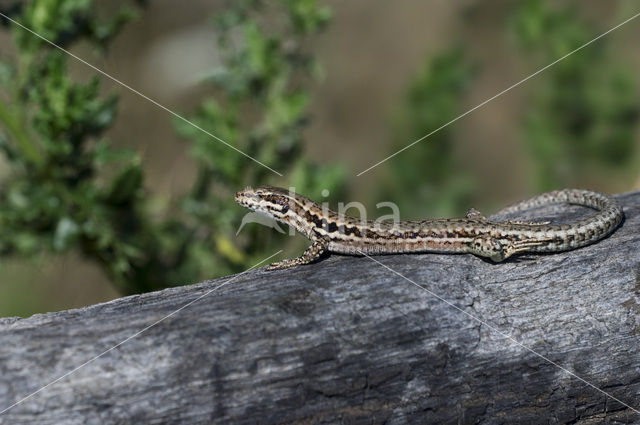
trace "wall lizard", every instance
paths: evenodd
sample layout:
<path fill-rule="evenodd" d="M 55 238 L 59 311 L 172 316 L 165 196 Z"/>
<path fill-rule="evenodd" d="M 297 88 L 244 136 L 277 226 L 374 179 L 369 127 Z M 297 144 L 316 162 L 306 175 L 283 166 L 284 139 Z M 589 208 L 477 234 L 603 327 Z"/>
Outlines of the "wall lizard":
<path fill-rule="evenodd" d="M 613 232 L 622 221 L 624 216 L 622 209 L 614 200 L 603 194 L 587 190 L 567 189 L 544 193 L 501 210 L 496 214 L 508 214 L 548 204 L 566 203 L 580 205 L 600 211 L 596 214 L 570 224 L 558 225 L 512 221 L 500 222 L 487 219 L 478 211 L 472 208 L 463 219 L 432 219 L 415 221 L 385 222 L 365 221 L 324 209 L 312 200 L 285 189 L 267 186 L 254 189 L 248 188 L 235 194 L 235 199 L 240 205 L 269 216 L 280 222 L 291 226 L 311 240 L 312 244 L 300 257 L 281 261 L 270 265 L 269 270 L 282 269 L 314 262 L 327 252 L 352 255 L 432 252 L 437 253 L 469 253 L 488 258 L 498 263 L 516 254 L 567 251 L 596 242 Z"/>

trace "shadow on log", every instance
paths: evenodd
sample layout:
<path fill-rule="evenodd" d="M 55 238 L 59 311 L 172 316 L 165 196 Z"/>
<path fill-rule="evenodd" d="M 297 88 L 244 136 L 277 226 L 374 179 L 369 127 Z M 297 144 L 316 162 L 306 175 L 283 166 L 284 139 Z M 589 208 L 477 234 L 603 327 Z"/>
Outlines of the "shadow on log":
<path fill-rule="evenodd" d="M 283 271 L 253 270 L 231 280 L 223 279 L 126 298 L 85 308 L 24 318 L 0 319 L 0 411 L 87 362 L 91 362 L 0 414 L 1 424 L 225 423 L 268 424 L 293 423 L 437 423 L 441 424 L 564 423 L 640 423 L 640 370 L 640 192 L 618 196 L 627 219 L 610 238 L 578 250 L 556 254 L 523 256 L 497 265 L 470 255 L 400 255 L 375 258 L 428 290 L 424 290 L 366 258 L 334 256 L 319 263 Z M 520 218 L 553 219 L 554 223 L 570 222 L 592 212 L 580 207 L 563 206 L 531 211 Z M 543 356 L 546 360 L 439 299 L 435 294 Z M 150 328 L 154 323 L 227 281 L 224 285 Z M 95 356 L 122 342 L 99 358 Z"/>

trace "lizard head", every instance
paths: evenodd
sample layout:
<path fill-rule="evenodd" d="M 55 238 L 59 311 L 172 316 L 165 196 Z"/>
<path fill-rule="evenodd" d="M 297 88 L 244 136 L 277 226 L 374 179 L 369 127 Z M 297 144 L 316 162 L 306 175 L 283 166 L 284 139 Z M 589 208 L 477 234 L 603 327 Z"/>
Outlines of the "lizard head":
<path fill-rule="evenodd" d="M 235 194 L 235 199 L 238 204 L 249 209 L 266 215 L 279 221 L 287 222 L 287 217 L 292 208 L 296 208 L 299 203 L 301 197 L 293 192 L 280 188 L 268 186 L 262 186 L 255 189 L 249 187 Z"/>

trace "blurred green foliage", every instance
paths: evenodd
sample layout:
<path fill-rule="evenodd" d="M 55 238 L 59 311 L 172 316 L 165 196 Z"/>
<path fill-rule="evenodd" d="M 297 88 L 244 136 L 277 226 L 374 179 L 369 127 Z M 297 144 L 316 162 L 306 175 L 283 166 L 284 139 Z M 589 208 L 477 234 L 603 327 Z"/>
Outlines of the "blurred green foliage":
<path fill-rule="evenodd" d="M 114 121 L 117 103 L 115 96 L 101 97 L 99 91 L 99 77 L 94 77 L 85 83 L 72 82 L 68 74 L 67 55 L 39 38 L 12 24 L 17 53 L 15 59 L 2 58 L 2 98 L 0 102 L 0 147 L 11 171 L 0 187 L 0 252 L 1 256 L 16 255 L 29 257 L 44 251 L 62 252 L 79 245 L 83 252 L 100 262 L 115 279 L 123 284 L 132 273 L 132 262 L 142 257 L 134 239 L 126 236 L 129 225 L 140 218 L 136 212 L 140 205 L 141 173 L 139 162 L 133 153 L 115 152 L 100 136 Z M 97 21 L 90 1 L 48 1 L 16 3 L 10 14 L 24 25 L 65 49 L 83 39 L 102 49 L 134 13 L 130 7 L 123 7 L 112 19 Z M 107 179 L 107 170 L 113 167 L 114 176 Z"/>
<path fill-rule="evenodd" d="M 190 258 L 201 260 L 193 267 L 209 276 L 220 275 L 245 268 L 283 247 L 284 237 L 257 226 L 248 226 L 236 237 L 235 232 L 246 210 L 236 205 L 233 196 L 235 191 L 249 185 L 272 183 L 281 186 L 294 187 L 296 192 L 317 198 L 322 189 L 328 189 L 335 200 L 344 194 L 344 169 L 340 166 L 321 166 L 303 158 L 302 131 L 308 123 L 309 86 L 319 71 L 319 64 L 303 50 L 305 40 L 325 26 L 330 16 L 330 11 L 313 0 L 283 0 L 277 3 L 254 0 L 228 2 L 224 12 L 215 17 L 214 23 L 218 36 L 218 46 L 223 64 L 210 72 L 206 82 L 214 88 L 215 95 L 205 100 L 190 120 L 261 162 L 288 177 L 281 182 L 274 173 L 230 149 L 182 120 L 175 121 L 178 132 L 193 143 L 192 154 L 198 165 L 198 177 L 193 189 L 183 200 L 183 209 L 194 221 L 198 231 L 211 233 L 208 238 L 194 239 L 189 242 Z"/>
<path fill-rule="evenodd" d="M 586 178 L 593 179 L 594 170 L 604 181 L 616 176 L 612 172 L 628 170 L 634 158 L 635 145 L 634 140 L 637 127 L 640 101 L 634 75 L 614 58 L 606 37 L 559 62 L 545 72 L 545 79 L 529 86 L 536 89 L 531 95 L 531 102 L 524 129 L 525 137 L 536 167 L 535 188 L 542 191 L 563 186 L 576 186 Z M 567 54 L 597 36 L 599 32 L 579 16 L 577 3 L 572 7 L 556 7 L 552 3 L 539 0 L 528 0 L 521 3 L 512 16 L 510 27 L 517 46 L 532 66 L 541 67 Z"/>
<path fill-rule="evenodd" d="M 466 168 L 459 162 L 454 154 L 454 126 L 448 126 L 410 147 L 411 151 L 399 158 L 389 161 L 390 174 L 384 186 L 383 196 L 402 205 L 403 215 L 409 218 L 420 218 L 428 214 L 434 216 L 450 216 L 469 206 L 473 190 L 473 181 L 470 175 L 460 171 Z M 404 100 L 394 117 L 394 124 L 396 147 L 399 149 L 437 129 L 460 114 L 464 96 L 469 90 L 474 80 L 476 69 L 466 56 L 463 48 L 455 47 L 429 59 L 410 84 Z"/>
<path fill-rule="evenodd" d="M 8 22 L 2 23 L 13 32 L 17 53 L 15 58 L 3 57 L 0 63 L 0 147 L 10 171 L 0 184 L 0 256 L 32 257 L 44 252 L 64 252 L 74 248 L 101 265 L 123 293 L 142 292 L 240 271 L 276 251 L 273 242 L 256 234 L 236 240 L 234 233 L 245 211 L 233 203 L 233 192 L 249 184 L 262 184 L 273 180 L 274 174 L 186 123 L 176 122 L 177 131 L 192 141 L 198 175 L 191 191 L 181 199 L 181 213 L 151 211 L 148 204 L 151 195 L 144 189 L 141 162 L 136 153 L 115 149 L 100 136 L 114 123 L 118 99 L 113 95 L 103 96 L 97 75 L 86 82 L 77 82 L 68 75 L 67 55 L 36 36 Z M 339 196 L 343 173 L 339 167 L 324 167 L 302 160 L 301 132 L 307 121 L 308 89 L 318 65 L 304 51 L 302 41 L 324 27 L 331 14 L 313 0 L 297 1 L 282 0 L 277 10 L 268 11 L 285 23 L 270 31 L 260 21 L 262 1 L 233 1 L 214 22 L 220 36 L 217 46 L 223 54 L 222 66 L 212 72 L 209 81 L 217 94 L 204 102 L 193 117 L 193 122 L 279 171 L 292 173 L 298 191 L 311 194 L 325 187 Z M 98 19 L 92 0 L 46 0 L 18 3 L 3 12 L 65 49 L 84 41 L 102 51 L 127 21 L 135 16 L 134 4 L 124 4 L 111 19 Z"/>
<path fill-rule="evenodd" d="M 318 199 L 321 189 L 329 189 L 332 200 L 344 200 L 345 170 L 339 166 L 321 166 L 303 158 L 302 133 L 309 121 L 310 86 L 322 75 L 321 68 L 304 43 L 324 28 L 331 17 L 330 10 L 314 0 L 231 0 L 212 22 L 218 35 L 214 50 L 222 60 L 201 85 L 211 93 L 188 118 L 196 125 L 287 176 L 286 181 L 181 119 L 175 121 L 176 131 L 190 143 L 197 173 L 192 188 L 164 211 L 150 208 L 152 196 L 144 187 L 144 171 L 135 152 L 113 149 L 103 135 L 116 119 L 117 97 L 103 94 L 98 76 L 80 83 L 69 76 L 67 55 L 34 35 L 5 21 L 3 25 L 12 32 L 17 54 L 0 58 L 0 148 L 9 171 L 0 182 L 0 257 L 32 258 L 43 252 L 62 253 L 72 249 L 99 263 L 123 293 L 142 292 L 241 271 L 295 239 L 249 225 L 236 237 L 235 232 L 246 211 L 233 202 L 233 192 L 248 185 L 269 184 L 293 186 L 297 192 Z M 533 191 L 578 185 L 586 178 L 608 180 L 632 166 L 639 103 L 635 77 L 614 61 L 606 37 L 554 65 L 529 84 L 529 107 L 521 132 L 534 161 Z M 389 174 L 378 197 L 401 204 L 404 217 L 447 216 L 458 214 L 476 203 L 473 179 L 455 153 L 455 126 L 446 126 L 387 163 Z M 464 48 L 453 47 L 427 60 L 408 86 L 404 99 L 393 115 L 394 144 L 399 149 L 448 123 L 465 111 L 466 97 L 479 70 Z M 108 18 L 99 18 L 92 0 L 41 0 L 15 3 L 2 11 L 65 49 L 83 43 L 103 52 L 124 24 L 141 12 L 141 2 L 126 2 Z M 530 69 L 540 69 L 598 35 L 574 9 L 541 0 L 517 2 L 506 26 L 515 50 Z"/>
<path fill-rule="evenodd" d="M 555 64 L 519 90 L 528 90 L 528 105 L 522 133 L 531 157 L 535 174 L 530 177 L 532 191 L 540 192 L 562 187 L 581 187 L 587 184 L 613 182 L 625 173 L 636 171 L 637 154 L 635 140 L 640 102 L 636 82 L 637 77 L 614 59 L 605 37 Z M 389 175 L 385 182 L 384 198 L 394 200 L 403 206 L 403 215 L 413 217 L 457 215 L 481 201 L 473 198 L 474 189 L 473 178 L 454 153 L 455 126 L 447 126 L 414 145 L 407 151 L 387 163 Z M 394 116 L 395 144 L 398 150 L 434 131 L 465 112 L 465 97 L 472 87 L 477 68 L 462 49 L 454 47 L 430 58 L 410 83 L 403 101 Z M 597 36 L 599 32 L 581 18 L 577 2 L 569 6 L 543 0 L 527 0 L 515 4 L 506 26 L 514 47 L 514 56 L 520 56 L 529 69 L 537 70 L 555 61 Z"/>

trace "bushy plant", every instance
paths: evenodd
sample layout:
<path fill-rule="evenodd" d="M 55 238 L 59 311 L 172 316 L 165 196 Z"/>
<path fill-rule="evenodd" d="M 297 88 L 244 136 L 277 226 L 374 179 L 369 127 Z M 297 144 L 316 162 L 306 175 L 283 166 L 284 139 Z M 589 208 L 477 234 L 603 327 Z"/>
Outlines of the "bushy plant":
<path fill-rule="evenodd" d="M 115 121 L 118 99 L 113 95 L 102 96 L 98 75 L 80 83 L 69 76 L 67 54 L 21 28 L 5 21 L 3 25 L 12 31 L 16 49 L 16 57 L 3 57 L 0 66 L 1 97 L 0 102 L 0 145 L 9 171 L 0 182 L 0 256 L 33 256 L 46 251 L 61 253 L 74 248 L 101 265 L 123 293 L 143 292 L 243 270 L 257 259 L 275 252 L 274 243 L 257 237 L 236 239 L 234 234 L 245 211 L 233 204 L 233 192 L 247 185 L 277 182 L 276 175 L 185 122 L 175 122 L 179 132 L 191 141 L 199 174 L 190 192 L 181 199 L 182 214 L 151 214 L 140 158 L 132 151 L 116 150 L 102 135 Z M 212 72 L 209 81 L 216 89 L 216 95 L 205 101 L 192 118 L 193 122 L 263 163 L 292 177 L 288 181 L 306 194 L 326 188 L 337 194 L 343 177 L 339 167 L 326 167 L 303 160 L 301 132 L 307 122 L 308 89 L 316 63 L 304 50 L 303 41 L 324 26 L 331 14 L 313 0 L 283 1 L 269 11 L 282 25 L 270 30 L 260 21 L 262 1 L 235 1 L 215 20 L 224 64 Z M 133 5 L 123 6 L 111 19 L 98 19 L 92 0 L 46 0 L 20 3 L 2 12 L 66 50 L 83 41 L 103 50 L 123 25 L 135 15 Z"/>

